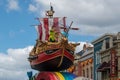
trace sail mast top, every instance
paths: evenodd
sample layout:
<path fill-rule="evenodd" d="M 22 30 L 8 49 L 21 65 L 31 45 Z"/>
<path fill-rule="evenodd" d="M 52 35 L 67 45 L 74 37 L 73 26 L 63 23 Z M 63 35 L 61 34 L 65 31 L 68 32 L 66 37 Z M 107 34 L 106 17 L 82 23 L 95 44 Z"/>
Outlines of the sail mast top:
<path fill-rule="evenodd" d="M 46 11 L 46 15 L 51 18 L 52 18 L 55 11 L 53 9 L 52 5 L 50 3 L 50 10 Z"/>

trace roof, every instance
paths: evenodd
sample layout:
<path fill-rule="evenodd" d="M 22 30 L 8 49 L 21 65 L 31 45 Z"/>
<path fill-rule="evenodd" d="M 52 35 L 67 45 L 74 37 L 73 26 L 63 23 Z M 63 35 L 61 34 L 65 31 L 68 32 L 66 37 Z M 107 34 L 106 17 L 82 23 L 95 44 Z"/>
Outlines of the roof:
<path fill-rule="evenodd" d="M 110 36 L 108 37 L 112 37 L 116 35 L 112 33 L 106 33 L 104 34 L 100 37 L 95 40 L 94 40 L 90 43 L 94 44 L 98 42 L 98 41 L 102 41 L 104 38 Z"/>
<path fill-rule="evenodd" d="M 93 45 L 91 43 L 88 43 L 84 44 L 83 48 L 84 52 L 81 56 L 84 56 L 89 54 L 93 52 Z"/>

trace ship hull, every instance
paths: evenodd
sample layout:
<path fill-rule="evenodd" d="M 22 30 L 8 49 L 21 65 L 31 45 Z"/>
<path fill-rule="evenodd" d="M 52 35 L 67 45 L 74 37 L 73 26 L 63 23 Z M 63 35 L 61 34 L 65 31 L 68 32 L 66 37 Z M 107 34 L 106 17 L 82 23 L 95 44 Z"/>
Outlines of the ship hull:
<path fill-rule="evenodd" d="M 58 67 L 59 63 L 61 59 L 61 57 L 56 57 L 56 58 L 43 62 L 38 64 L 32 65 L 31 64 L 31 68 L 36 70 L 43 71 L 59 71 L 64 70 L 70 67 L 73 63 L 73 62 L 66 57 L 63 58 L 63 60 L 62 64 Z"/>
<path fill-rule="evenodd" d="M 30 64 L 32 69 L 34 69 L 40 71 L 59 71 L 68 69 L 69 67 L 73 65 L 74 58 L 74 54 L 75 46 L 77 46 L 70 43 L 71 44 L 69 44 L 66 39 L 63 39 L 61 42 L 57 43 L 53 42 L 55 43 L 43 43 L 40 45 L 36 45 L 36 47 L 34 47 L 28 59 L 29 59 Z"/>
<path fill-rule="evenodd" d="M 74 59 L 73 54 L 72 55 L 69 51 L 68 53 L 68 50 L 60 49 L 61 50 L 57 49 L 56 51 L 54 50 L 56 52 L 48 53 L 44 52 L 39 54 L 40 55 L 36 55 L 38 56 L 34 59 L 30 61 L 31 67 L 33 69 L 41 71 L 59 71 L 64 70 L 70 67 L 73 63 Z"/>

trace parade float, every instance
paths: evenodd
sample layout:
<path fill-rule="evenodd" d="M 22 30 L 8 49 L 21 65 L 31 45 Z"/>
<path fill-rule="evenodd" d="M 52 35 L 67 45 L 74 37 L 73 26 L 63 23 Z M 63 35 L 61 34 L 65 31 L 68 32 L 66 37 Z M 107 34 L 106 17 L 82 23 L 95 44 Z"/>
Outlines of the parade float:
<path fill-rule="evenodd" d="M 68 39 L 68 34 L 69 30 L 78 30 L 78 28 L 73 28 L 71 27 L 73 22 L 72 20 L 71 23 L 69 26 L 66 26 L 66 17 L 54 17 L 53 15 L 55 12 L 52 6 L 50 6 L 50 10 L 46 11 L 46 17 L 42 18 L 37 18 L 37 19 L 39 22 L 39 24 L 35 26 L 36 29 L 38 34 L 38 38 L 37 38 L 35 46 L 34 46 L 29 55 L 29 57 L 28 59 L 30 63 L 31 68 L 40 72 L 36 74 L 34 78 L 36 80 L 73 80 L 75 76 L 71 73 L 67 72 L 63 72 L 73 65 L 74 59 L 74 52 L 77 45 L 78 47 L 79 43 L 70 43 Z M 31 75 L 31 73 L 28 74 Z M 29 78 L 31 78 L 30 75 Z"/>

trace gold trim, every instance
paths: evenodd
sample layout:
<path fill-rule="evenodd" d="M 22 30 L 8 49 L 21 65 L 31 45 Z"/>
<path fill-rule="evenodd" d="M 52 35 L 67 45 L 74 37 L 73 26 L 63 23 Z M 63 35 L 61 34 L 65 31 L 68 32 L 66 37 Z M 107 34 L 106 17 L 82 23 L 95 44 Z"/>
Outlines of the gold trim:
<path fill-rule="evenodd" d="M 73 51 L 75 51 L 75 47 L 79 44 L 68 43 L 68 40 L 66 38 L 62 38 L 61 41 L 57 42 L 44 42 L 37 40 L 36 44 L 30 53 L 30 57 L 31 56 L 37 55 L 45 51 L 53 49 L 63 49 L 64 48 L 69 49 Z"/>
<path fill-rule="evenodd" d="M 61 57 L 61 59 L 57 67 L 60 67 L 63 61 L 64 54 L 64 50 L 65 48 L 63 46 Z"/>

